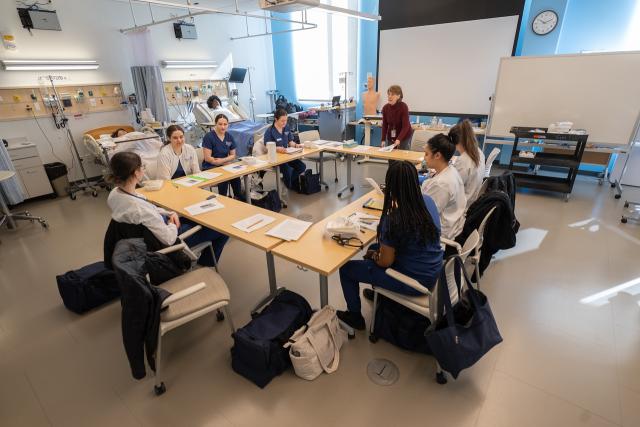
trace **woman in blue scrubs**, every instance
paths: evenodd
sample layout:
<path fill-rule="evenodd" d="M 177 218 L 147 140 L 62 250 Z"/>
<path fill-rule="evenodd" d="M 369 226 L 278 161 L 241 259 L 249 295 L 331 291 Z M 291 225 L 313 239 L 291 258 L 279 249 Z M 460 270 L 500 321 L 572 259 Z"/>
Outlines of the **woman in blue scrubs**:
<path fill-rule="evenodd" d="M 228 124 L 228 118 L 223 114 L 219 114 L 214 118 L 215 125 L 214 129 L 206 134 L 203 140 L 203 151 L 204 155 L 202 167 L 204 170 L 230 163 L 236 159 L 236 145 L 232 136 L 227 132 Z M 242 193 L 241 182 L 240 178 L 235 178 L 217 185 L 219 194 L 227 196 L 229 185 L 232 187 L 234 198 L 240 200 L 244 200 Z"/>
<path fill-rule="evenodd" d="M 370 246 L 363 260 L 351 260 L 339 269 L 340 280 L 348 311 L 338 311 L 337 316 L 351 327 L 361 330 L 365 329 L 365 322 L 361 312 L 361 304 L 359 292 L 360 283 L 370 284 L 377 287 L 412 296 L 423 295 L 418 291 L 386 274 L 385 270 L 390 267 L 416 280 L 428 289 L 433 287 L 441 270 L 443 254 L 440 244 L 440 225 L 438 212 L 434 202 L 429 196 L 421 194 L 416 167 L 407 161 L 397 161 L 390 165 L 387 171 L 385 183 L 383 210 L 377 233 L 378 243 Z"/>
<path fill-rule="evenodd" d="M 287 123 L 288 116 L 286 111 L 280 108 L 275 111 L 273 125 L 265 131 L 264 140 L 265 145 L 271 141 L 275 142 L 278 153 L 285 153 L 287 147 L 303 147 L 303 144 L 296 144 L 293 139 L 293 135 Z M 296 159 L 284 164 L 280 165 L 280 170 L 283 175 L 285 186 L 288 188 L 292 188 L 294 182 L 297 182 L 299 175 L 305 172 L 306 166 L 303 161 Z"/>

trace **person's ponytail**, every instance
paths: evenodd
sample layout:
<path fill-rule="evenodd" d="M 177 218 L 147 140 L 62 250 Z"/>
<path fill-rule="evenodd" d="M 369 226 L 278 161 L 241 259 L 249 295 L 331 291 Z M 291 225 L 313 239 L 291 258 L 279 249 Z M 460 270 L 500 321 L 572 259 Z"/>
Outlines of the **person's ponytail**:
<path fill-rule="evenodd" d="M 476 166 L 479 166 L 480 158 L 478 144 L 473 129 L 469 120 L 466 119 L 451 128 L 449 132 L 449 136 L 454 145 L 461 145 L 464 150 Z"/>

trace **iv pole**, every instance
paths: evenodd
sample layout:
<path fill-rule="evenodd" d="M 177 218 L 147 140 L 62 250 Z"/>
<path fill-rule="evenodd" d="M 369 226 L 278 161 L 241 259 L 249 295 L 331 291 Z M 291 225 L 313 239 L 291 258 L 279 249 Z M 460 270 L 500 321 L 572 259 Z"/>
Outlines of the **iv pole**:
<path fill-rule="evenodd" d="M 54 95 L 54 99 L 56 111 L 54 118 L 55 124 L 57 128 L 65 128 L 67 132 L 67 136 L 70 141 L 79 164 L 82 174 L 82 179 L 78 182 L 74 182 L 69 185 L 68 190 L 71 199 L 76 200 L 76 193 L 80 191 L 85 191 L 92 190 L 92 197 L 97 197 L 98 193 L 97 192 L 98 188 L 90 183 L 83 165 L 83 160 L 79 153 L 77 146 L 70 129 L 68 125 L 69 120 L 64 113 L 64 107 L 61 102 L 60 97 L 55 86 L 53 76 L 49 75 L 47 77 L 51 85 Z"/>

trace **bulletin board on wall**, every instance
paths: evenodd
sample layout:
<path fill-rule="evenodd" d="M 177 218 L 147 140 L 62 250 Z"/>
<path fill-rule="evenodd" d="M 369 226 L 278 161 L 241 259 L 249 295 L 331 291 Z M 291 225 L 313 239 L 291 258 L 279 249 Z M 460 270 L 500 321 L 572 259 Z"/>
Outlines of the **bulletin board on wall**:
<path fill-rule="evenodd" d="M 114 83 L 89 84 L 81 85 L 56 85 L 56 89 L 67 115 L 87 114 L 120 110 L 124 108 L 122 86 L 120 82 Z M 43 85 L 42 86 L 22 87 L 0 88 L 0 121 L 5 121 L 25 119 L 35 117 L 46 117 L 51 115 L 55 95 L 51 86 Z"/>
<path fill-rule="evenodd" d="M 216 95 L 222 99 L 229 97 L 229 89 L 227 80 L 182 80 L 178 81 L 169 81 L 163 82 L 166 98 L 169 105 L 184 104 L 190 101 L 206 101 L 209 96 Z"/>

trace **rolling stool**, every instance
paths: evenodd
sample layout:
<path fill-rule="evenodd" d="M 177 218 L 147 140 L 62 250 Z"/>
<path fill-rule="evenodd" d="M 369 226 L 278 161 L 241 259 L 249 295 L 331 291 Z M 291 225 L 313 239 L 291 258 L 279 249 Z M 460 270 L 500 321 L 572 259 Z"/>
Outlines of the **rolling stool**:
<path fill-rule="evenodd" d="M 0 228 L 6 221 L 10 229 L 16 227 L 14 220 L 27 220 L 32 222 L 38 221 L 43 228 L 48 228 L 49 225 L 45 219 L 41 217 L 34 217 L 27 211 L 16 213 L 11 213 L 5 203 L 2 191 L 0 191 L 0 208 L 2 212 L 0 214 Z M 0 183 L 9 179 L 15 175 L 15 171 L 0 170 Z"/>

